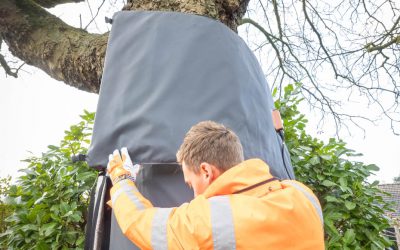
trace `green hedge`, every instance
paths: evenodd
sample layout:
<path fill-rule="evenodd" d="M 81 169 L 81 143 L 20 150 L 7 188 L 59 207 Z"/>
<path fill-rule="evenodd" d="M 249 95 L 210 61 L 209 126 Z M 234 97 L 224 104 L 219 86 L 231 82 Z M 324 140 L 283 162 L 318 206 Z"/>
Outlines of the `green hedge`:
<path fill-rule="evenodd" d="M 326 248 L 331 249 L 383 249 L 391 245 L 390 241 L 382 235 L 383 230 L 389 227 L 389 221 L 384 215 L 385 211 L 390 209 L 388 204 L 384 202 L 381 191 L 377 188 L 378 182 L 368 183 L 367 178 L 375 171 L 380 170 L 377 166 L 372 164 L 368 165 L 353 159 L 360 155 L 347 148 L 345 142 L 332 138 L 326 143 L 307 134 L 305 128 L 307 121 L 306 117 L 298 111 L 298 105 L 303 100 L 298 97 L 300 84 L 287 86 L 281 99 L 274 103 L 281 112 L 285 127 L 286 143 L 290 150 L 291 160 L 298 180 L 308 185 L 318 196 L 323 209 L 326 238 Z"/>
<path fill-rule="evenodd" d="M 301 100 L 298 96 L 299 85 L 289 85 L 284 90 L 283 96 L 275 104 L 281 111 L 285 126 L 286 142 L 289 148 L 297 178 L 312 188 L 319 198 L 323 208 L 327 249 L 383 249 L 391 244 L 380 232 L 389 227 L 388 221 L 384 216 L 384 210 L 388 209 L 377 186 L 377 182 L 369 183 L 365 180 L 379 167 L 352 160 L 358 154 L 347 148 L 342 140 L 330 139 L 327 144 L 305 133 L 307 121 L 304 115 L 299 112 L 297 108 Z M 89 193 L 97 174 L 83 162 L 71 163 L 71 156 L 81 153 L 86 154 L 93 122 L 94 114 L 85 111 L 81 122 L 72 126 L 58 146 L 49 146 L 49 150 L 40 157 L 32 157 L 27 160 L 29 167 L 23 169 L 24 175 L 18 178 L 17 185 L 11 187 L 7 194 L 6 204 L 15 211 L 6 219 L 7 231 L 0 236 L 0 242 L 8 249 L 83 249 L 84 232 Z"/>
<path fill-rule="evenodd" d="M 8 194 L 10 186 L 11 179 L 10 175 L 9 177 L 1 178 L 0 179 L 0 235 L 4 233 L 5 232 L 7 228 L 7 224 L 5 220 L 8 217 L 13 213 L 13 207 L 4 203 L 3 200 L 4 199 L 6 194 Z M 7 249 L 6 245 L 0 243 L 0 249 Z"/>
<path fill-rule="evenodd" d="M 94 113 L 85 112 L 81 122 L 70 127 L 70 131 L 65 131 L 65 135 L 59 146 L 48 146 L 48 151 L 39 157 L 32 157 L 26 160 L 28 167 L 21 170 L 24 174 L 17 179 L 17 184 L 11 187 L 5 200 L 7 204 L 15 209 L 13 214 L 5 220 L 9 225 L 7 231 L 0 236 L 0 241 L 10 249 L 83 249 L 84 239 L 84 230 L 86 223 L 89 191 L 96 178 L 96 172 L 88 168 L 87 164 L 83 162 L 72 163 L 71 156 L 81 153 L 85 154 L 88 148 L 94 117 Z"/>

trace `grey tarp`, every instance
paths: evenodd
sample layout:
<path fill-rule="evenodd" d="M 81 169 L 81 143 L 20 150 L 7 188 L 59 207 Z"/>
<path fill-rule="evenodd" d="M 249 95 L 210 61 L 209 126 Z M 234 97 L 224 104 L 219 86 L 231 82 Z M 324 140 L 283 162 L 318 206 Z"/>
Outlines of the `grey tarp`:
<path fill-rule="evenodd" d="M 138 180 L 139 189 L 157 206 L 173 206 L 191 198 L 190 192 L 184 185 L 179 168 L 176 164 L 175 154 L 189 128 L 200 121 L 211 120 L 225 124 L 237 133 L 243 145 L 245 158 L 261 158 L 269 164 L 272 174 L 280 178 L 288 178 L 282 157 L 281 141 L 274 129 L 271 114 L 274 107 L 272 97 L 262 71 L 255 57 L 241 38 L 220 22 L 204 17 L 179 13 L 163 12 L 128 12 L 115 13 L 109 39 L 91 146 L 88 155 L 89 165 L 93 167 L 105 167 L 110 153 L 116 148 L 127 146 L 133 162 L 146 164 L 145 169 Z M 119 230 L 111 228 L 110 247 L 118 242 Z M 285 160 L 289 173 L 293 178 L 293 172 L 288 155 L 285 149 Z M 116 227 L 114 220 L 111 227 Z"/>

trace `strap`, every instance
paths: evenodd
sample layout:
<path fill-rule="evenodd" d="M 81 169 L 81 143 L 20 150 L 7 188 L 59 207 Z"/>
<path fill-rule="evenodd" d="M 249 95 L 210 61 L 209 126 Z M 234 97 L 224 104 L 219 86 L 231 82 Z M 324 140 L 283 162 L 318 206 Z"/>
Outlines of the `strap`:
<path fill-rule="evenodd" d="M 90 201 L 88 209 L 88 217 L 85 235 L 85 243 L 84 248 L 85 250 L 89 250 L 92 249 L 93 237 L 92 230 L 93 224 L 93 220 L 94 210 L 93 212 L 94 206 L 94 200 L 96 189 L 96 184 L 98 180 L 99 179 L 97 179 L 94 186 L 92 188 L 90 192 Z"/>
<path fill-rule="evenodd" d="M 85 234 L 85 243 L 84 250 L 91 250 L 101 243 L 96 241 L 101 241 L 96 233 L 97 233 L 98 220 L 103 216 L 105 190 L 107 179 L 104 175 L 104 172 L 100 172 L 98 177 L 91 191 L 90 198 L 90 202 L 88 212 L 88 219 L 87 226 Z"/>
<path fill-rule="evenodd" d="M 123 180 L 128 179 L 134 182 L 135 182 L 135 178 L 132 176 L 130 175 L 132 174 L 125 174 L 121 175 L 117 177 L 112 180 L 113 185 L 114 185 Z"/>
<path fill-rule="evenodd" d="M 245 188 L 241 190 L 239 190 L 233 193 L 233 194 L 237 194 L 248 191 L 249 190 L 253 189 L 257 187 L 273 181 L 278 180 L 279 180 L 278 178 L 274 177 L 271 178 L 266 180 L 255 184 Z"/>

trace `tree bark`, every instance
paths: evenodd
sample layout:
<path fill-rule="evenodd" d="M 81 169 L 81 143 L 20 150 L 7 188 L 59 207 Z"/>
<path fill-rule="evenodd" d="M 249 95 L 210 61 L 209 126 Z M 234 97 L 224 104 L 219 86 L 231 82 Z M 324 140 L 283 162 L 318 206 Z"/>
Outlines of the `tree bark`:
<path fill-rule="evenodd" d="M 238 24 L 241 18 L 245 13 L 249 0 L 128 0 L 128 4 L 123 8 L 126 10 L 139 10 L 162 11 L 168 11 L 188 13 L 205 16 L 215 19 L 220 21 L 236 32 Z"/>
<path fill-rule="evenodd" d="M 99 91 L 107 42 L 108 34 L 90 34 L 84 30 L 72 27 L 49 13 L 40 6 L 51 7 L 60 3 L 82 1 L 78 0 L 0 0 L 0 35 L 7 44 L 12 54 L 27 63 L 43 70 L 53 78 L 64 82 L 69 85 L 85 91 L 97 93 Z M 123 10 L 150 10 L 183 12 L 207 16 L 219 20 L 235 31 L 240 18 L 244 15 L 249 0 L 130 0 Z"/>
<path fill-rule="evenodd" d="M 9 50 L 17 57 L 29 64 L 37 67 L 43 70 L 52 77 L 65 83 L 82 90 L 92 92 L 98 92 L 99 88 L 107 41 L 107 35 L 90 34 L 83 30 L 71 27 L 63 22 L 58 18 L 50 14 L 33 1 L 29 0 L 2 0 L 0 4 L 0 31 L 4 41 L 8 44 Z"/>

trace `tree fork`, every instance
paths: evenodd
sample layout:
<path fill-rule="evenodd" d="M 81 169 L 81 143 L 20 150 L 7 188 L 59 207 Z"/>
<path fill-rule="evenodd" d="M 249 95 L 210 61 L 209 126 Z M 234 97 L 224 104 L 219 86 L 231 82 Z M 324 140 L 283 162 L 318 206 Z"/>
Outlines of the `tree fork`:
<path fill-rule="evenodd" d="M 40 6 L 48 7 L 67 2 L 78 2 L 82 0 L 0 0 L 0 35 L 8 45 L 10 51 L 26 63 L 42 69 L 53 78 L 64 82 L 69 85 L 85 91 L 97 93 L 99 90 L 108 38 L 108 34 L 90 34 L 84 30 L 72 27 L 49 13 Z M 123 10 L 169 11 L 182 12 L 206 16 L 219 20 L 235 31 L 240 19 L 245 13 L 249 0 L 152 0 L 129 0 Z"/>
<path fill-rule="evenodd" d="M 246 11 L 249 0 L 183 0 L 128 0 L 127 5 L 122 9 L 127 10 L 135 10 L 158 11 L 165 11 L 180 12 L 206 16 L 220 21 L 236 32 L 237 32 L 238 23 Z"/>

